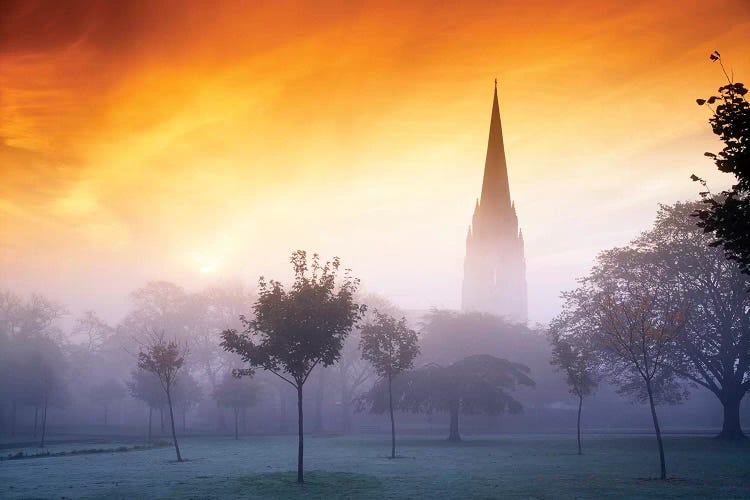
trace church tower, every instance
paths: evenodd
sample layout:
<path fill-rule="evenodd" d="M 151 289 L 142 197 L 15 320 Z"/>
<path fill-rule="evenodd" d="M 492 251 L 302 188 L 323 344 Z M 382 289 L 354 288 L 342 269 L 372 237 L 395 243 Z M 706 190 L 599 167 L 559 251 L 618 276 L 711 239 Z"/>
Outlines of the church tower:
<path fill-rule="evenodd" d="M 511 201 L 497 91 L 497 80 L 495 86 L 481 196 L 476 202 L 471 224 L 467 234 L 462 295 L 462 310 L 467 311 L 478 311 L 506 317 L 511 320 L 525 323 L 527 319 L 527 290 L 523 236 L 519 228 L 514 202 Z"/>

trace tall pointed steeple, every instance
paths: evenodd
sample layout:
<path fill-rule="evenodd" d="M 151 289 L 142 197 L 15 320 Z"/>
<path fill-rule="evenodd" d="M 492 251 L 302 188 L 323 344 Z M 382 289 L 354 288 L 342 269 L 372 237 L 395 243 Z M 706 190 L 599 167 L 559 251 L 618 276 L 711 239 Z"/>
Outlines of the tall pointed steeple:
<path fill-rule="evenodd" d="M 495 208 L 506 207 L 510 205 L 510 194 L 507 167 L 497 91 L 497 79 L 495 84 L 486 157 L 480 202 L 481 205 L 491 205 Z"/>
<path fill-rule="evenodd" d="M 523 236 L 518 226 L 515 203 L 511 201 L 497 90 L 497 80 L 495 85 L 486 158 L 480 198 L 475 206 L 471 225 L 467 235 L 462 296 L 462 310 L 477 311 L 503 316 L 514 321 L 527 322 L 527 292 Z"/>

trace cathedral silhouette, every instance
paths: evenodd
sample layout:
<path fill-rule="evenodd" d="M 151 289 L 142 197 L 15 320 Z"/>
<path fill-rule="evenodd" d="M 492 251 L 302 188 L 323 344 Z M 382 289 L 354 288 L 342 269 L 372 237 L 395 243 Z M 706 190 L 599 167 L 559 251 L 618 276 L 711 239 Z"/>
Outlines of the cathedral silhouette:
<path fill-rule="evenodd" d="M 485 166 L 480 198 L 476 202 L 471 224 L 467 234 L 462 293 L 462 310 L 483 312 L 505 317 L 513 321 L 526 323 L 527 319 L 527 290 L 523 235 L 519 228 L 515 205 L 511 200 L 497 92 L 497 80 L 495 85 Z"/>

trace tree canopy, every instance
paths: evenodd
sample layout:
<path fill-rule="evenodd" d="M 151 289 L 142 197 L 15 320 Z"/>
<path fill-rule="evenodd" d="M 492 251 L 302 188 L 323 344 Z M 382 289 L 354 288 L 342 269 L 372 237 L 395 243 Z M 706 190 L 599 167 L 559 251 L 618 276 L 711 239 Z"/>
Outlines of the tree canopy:
<path fill-rule="evenodd" d="M 725 145 L 719 153 L 708 152 L 704 155 L 713 160 L 719 171 L 734 175 L 736 182 L 729 189 L 713 195 L 709 190 L 702 192 L 704 207 L 696 210 L 700 227 L 716 236 L 712 244 L 723 248 L 726 257 L 737 262 L 745 274 L 750 274 L 750 105 L 746 97 L 748 91 L 743 83 L 735 82 L 725 69 L 719 53 L 715 51 L 710 56 L 711 61 L 719 63 L 728 83 L 718 89 L 718 95 L 713 95 L 705 99 L 697 99 L 698 104 L 710 108 L 712 115 L 709 121 L 713 132 Z M 701 182 L 705 187 L 707 183 L 693 174 L 693 180 Z"/>

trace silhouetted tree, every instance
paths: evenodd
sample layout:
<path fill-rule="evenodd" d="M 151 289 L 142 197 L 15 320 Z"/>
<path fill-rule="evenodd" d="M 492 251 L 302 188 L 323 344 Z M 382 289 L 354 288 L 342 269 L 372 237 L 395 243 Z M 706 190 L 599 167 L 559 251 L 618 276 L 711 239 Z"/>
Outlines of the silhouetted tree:
<path fill-rule="evenodd" d="M 448 412 L 450 417 L 449 441 L 457 442 L 461 441 L 459 429 L 459 413 L 496 415 L 504 412 L 517 413 L 522 412 L 522 405 L 507 392 L 520 385 L 533 386 L 534 382 L 528 375 L 529 369 L 523 365 L 489 355 L 483 354 L 470 356 L 445 367 L 433 363 L 412 371 L 402 373 L 394 382 L 393 387 L 394 400 L 396 408 L 417 413 Z M 385 380 L 380 380 L 372 389 L 360 398 L 360 403 L 375 413 L 384 413 L 389 407 Z"/>
<path fill-rule="evenodd" d="M 701 193 L 705 207 L 695 211 L 700 220 L 699 225 L 707 232 L 714 234 L 716 238 L 712 245 L 722 246 L 726 257 L 739 263 L 740 269 L 746 274 L 750 274 L 750 104 L 745 97 L 748 91 L 742 83 L 734 82 L 732 77 L 725 71 L 719 52 L 713 52 L 710 56 L 711 61 L 719 62 L 728 83 L 718 89 L 718 95 L 713 95 L 707 99 L 698 99 L 697 104 L 711 108 L 712 116 L 709 121 L 714 134 L 724 143 L 724 148 L 717 154 L 708 152 L 704 154 L 713 160 L 720 171 L 733 174 L 737 182 L 728 189 L 715 196 L 707 190 Z M 693 174 L 692 179 L 700 182 L 706 187 L 706 182 Z"/>
<path fill-rule="evenodd" d="M 101 405 L 104 411 L 104 425 L 108 425 L 108 410 L 111 404 L 124 398 L 126 394 L 124 387 L 118 382 L 113 379 L 108 379 L 106 382 L 92 387 L 89 393 L 90 399 L 97 404 Z"/>
<path fill-rule="evenodd" d="M 232 375 L 232 373 L 227 373 L 219 385 L 214 393 L 214 398 L 221 407 L 232 409 L 234 417 L 234 425 L 235 439 L 239 439 L 239 419 L 241 412 L 257 403 L 259 392 L 257 385 L 251 381 L 250 377 L 237 377 Z"/>
<path fill-rule="evenodd" d="M 408 327 L 405 317 L 398 321 L 390 315 L 375 311 L 375 317 L 373 322 L 365 324 L 361 330 L 360 347 L 363 358 L 372 364 L 378 376 L 387 382 L 388 402 L 391 426 L 391 458 L 395 458 L 395 426 L 392 383 L 394 377 L 404 371 L 411 369 L 415 358 L 419 352 L 418 339 L 416 332 Z"/>
<path fill-rule="evenodd" d="M 599 362 L 592 347 L 587 341 L 587 337 L 577 330 L 578 324 L 575 317 L 561 315 L 554 319 L 550 326 L 548 334 L 552 349 L 551 363 L 566 374 L 566 380 L 570 393 L 578 398 L 577 427 L 577 438 L 578 454 L 582 455 L 581 438 L 581 417 L 583 398 L 590 395 L 597 385 L 597 369 Z"/>
<path fill-rule="evenodd" d="M 169 410 L 172 435 L 178 463 L 182 461 L 175 428 L 172 396 L 178 374 L 183 365 L 187 348 L 179 346 L 176 341 L 167 341 L 162 333 L 153 333 L 144 347 L 138 354 L 138 368 L 152 373 L 156 375 L 166 395 Z"/>
<path fill-rule="evenodd" d="M 673 402 L 680 399 L 680 388 L 675 382 L 668 363 L 669 356 L 674 352 L 676 339 L 685 322 L 686 306 L 671 283 L 650 279 L 659 272 L 652 258 L 628 248 L 618 248 L 600 254 L 593 269 L 576 290 L 564 293 L 563 317 L 576 318 L 576 333 L 586 337 L 584 341 L 594 346 L 603 358 L 601 366 L 605 368 L 622 393 L 634 395 L 639 401 L 648 401 L 658 444 L 662 479 L 667 479 L 662 438 L 655 406 L 658 401 Z"/>
<path fill-rule="evenodd" d="M 345 339 L 364 310 L 353 300 L 359 281 L 349 276 L 348 270 L 344 273 L 342 282 L 338 287 L 336 282 L 340 263 L 337 257 L 322 266 L 316 253 L 309 264 L 305 251 L 295 251 L 290 259 L 294 269 L 294 283 L 288 291 L 281 283 L 274 281 L 266 282 L 262 277 L 259 283 L 259 296 L 254 306 L 254 319 L 242 318 L 245 331 L 227 330 L 222 333 L 223 340 L 222 345 L 226 350 L 237 353 L 251 368 L 237 371 L 239 375 L 251 373 L 254 366 L 271 372 L 294 387 L 297 391 L 298 411 L 298 482 L 303 483 L 303 387 L 310 374 L 317 365 L 330 366 L 338 360 Z"/>
<path fill-rule="evenodd" d="M 687 305 L 690 312 L 676 339 L 675 348 L 668 361 L 677 374 L 711 391 L 722 404 L 724 413 L 722 429 L 719 437 L 725 439 L 745 438 L 740 425 L 740 403 L 750 387 L 750 280 L 750 276 L 743 274 L 738 263 L 724 258 L 722 249 L 710 246 L 712 237 L 696 227 L 692 215 L 701 205 L 700 201 L 660 207 L 654 227 L 630 244 L 632 248 L 652 259 L 654 272 L 642 277 L 653 282 L 653 288 L 658 283 L 668 283 L 676 295 Z"/>

